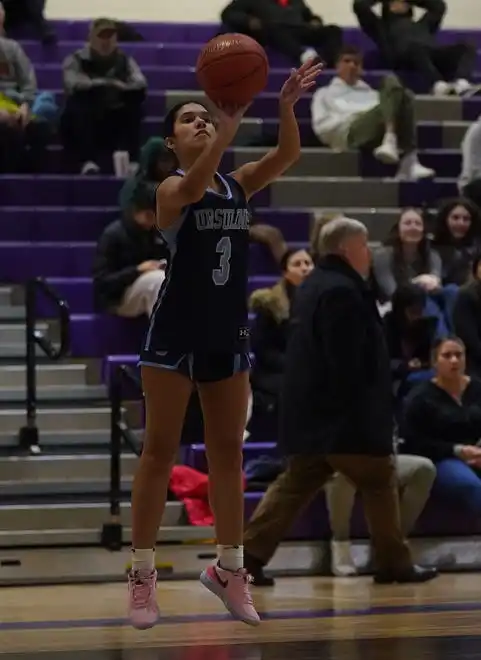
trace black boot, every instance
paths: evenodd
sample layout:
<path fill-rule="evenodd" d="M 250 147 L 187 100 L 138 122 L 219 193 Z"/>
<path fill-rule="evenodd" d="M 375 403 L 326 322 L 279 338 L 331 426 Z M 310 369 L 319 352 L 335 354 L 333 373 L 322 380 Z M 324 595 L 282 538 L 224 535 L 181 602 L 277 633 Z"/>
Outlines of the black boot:
<path fill-rule="evenodd" d="M 275 582 L 273 578 L 265 575 L 264 570 L 264 566 L 262 562 L 256 558 L 249 554 L 244 552 L 244 566 L 247 571 L 252 577 L 252 584 L 255 586 L 273 586 Z"/>
<path fill-rule="evenodd" d="M 437 577 L 438 573 L 437 568 L 425 568 L 414 564 L 411 568 L 399 570 L 389 570 L 377 571 L 374 575 L 374 582 L 378 584 L 409 583 L 421 583 L 429 581 Z"/>

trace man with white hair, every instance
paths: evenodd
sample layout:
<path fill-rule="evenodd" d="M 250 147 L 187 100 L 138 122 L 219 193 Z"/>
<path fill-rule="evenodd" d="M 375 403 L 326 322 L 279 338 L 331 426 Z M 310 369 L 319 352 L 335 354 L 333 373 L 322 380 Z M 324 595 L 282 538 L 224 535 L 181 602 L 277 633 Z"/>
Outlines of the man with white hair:
<path fill-rule="evenodd" d="M 287 468 L 268 489 L 249 522 L 244 537 L 246 568 L 253 574 L 254 582 L 262 582 L 263 570 L 296 517 L 334 473 L 342 473 L 355 485 L 362 497 L 375 555 L 376 567 L 374 578 L 377 583 L 423 582 L 436 577 L 436 569 L 415 567 L 401 530 L 398 487 L 393 449 L 393 418 L 389 356 L 385 343 L 381 320 L 372 294 L 366 281 L 371 261 L 366 227 L 356 220 L 340 216 L 327 223 L 320 232 L 318 252 L 321 257 L 314 270 L 297 293 L 293 310 L 292 333 L 287 349 L 281 410 L 279 447 L 287 458 Z"/>

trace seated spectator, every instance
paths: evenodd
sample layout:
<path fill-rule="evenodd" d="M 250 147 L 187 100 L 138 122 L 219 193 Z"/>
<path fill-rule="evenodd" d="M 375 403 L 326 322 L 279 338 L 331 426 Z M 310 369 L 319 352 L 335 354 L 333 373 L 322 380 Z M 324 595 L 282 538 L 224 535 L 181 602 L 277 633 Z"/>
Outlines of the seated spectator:
<path fill-rule="evenodd" d="M 421 211 L 413 208 L 407 208 L 402 211 L 398 220 L 392 228 L 383 246 L 373 252 L 373 274 L 378 294 L 382 302 L 390 300 L 399 285 L 411 282 L 419 284 L 428 294 L 439 289 L 441 283 L 442 265 L 439 254 L 432 248 L 425 232 L 423 215 Z"/>
<path fill-rule="evenodd" d="M 472 265 L 472 280 L 468 283 L 460 288 L 454 304 L 453 313 L 453 324 L 455 333 L 464 343 L 466 352 L 467 368 L 468 373 L 481 378 L 481 255 L 478 254 L 474 259 Z"/>
<path fill-rule="evenodd" d="M 341 151 L 364 148 L 373 150 L 374 156 L 383 163 L 399 164 L 398 178 L 416 180 L 434 177 L 434 171 L 420 164 L 416 150 L 416 129 L 413 98 L 412 94 L 406 90 L 395 76 L 386 76 L 379 92 L 371 88 L 362 78 L 362 54 L 356 47 L 346 46 L 341 49 L 336 66 L 337 74 L 326 87 L 320 88 L 314 93 L 311 106 L 311 118 L 313 131 L 320 141 L 333 149 Z"/>
<path fill-rule="evenodd" d="M 261 244 L 267 247 L 271 254 L 277 264 L 281 265 L 284 256 L 287 250 L 287 244 L 281 231 L 276 227 L 272 225 L 256 222 L 255 218 L 252 218 L 249 230 L 249 238 L 251 242 Z"/>
<path fill-rule="evenodd" d="M 37 93 L 37 86 L 35 72 L 30 61 L 19 43 L 11 39 L 1 36 L 3 20 L 3 11 L 0 3 L 0 172 L 41 171 L 44 164 L 46 147 L 52 132 L 51 123 L 56 117 L 57 109 L 53 95 L 49 93 Z"/>
<path fill-rule="evenodd" d="M 442 279 L 443 285 L 454 285 L 461 286 L 469 280 L 471 274 L 473 258 L 481 250 L 481 223 L 480 210 L 469 199 L 450 199 L 443 203 L 437 214 L 433 244 L 442 261 Z M 457 292 L 457 286 L 452 290 Z"/>
<path fill-rule="evenodd" d="M 475 65 L 476 49 L 467 43 L 459 43 L 442 46 L 437 44 L 436 35 L 441 25 L 446 9 L 445 0 L 354 0 L 353 8 L 362 29 L 377 45 L 382 56 L 395 70 L 404 69 L 419 72 L 436 96 L 444 96 L 452 92 L 463 94 L 471 89 L 470 79 Z M 413 7 L 418 7 L 426 11 L 419 20 L 415 20 Z M 374 13 L 373 7 L 382 3 L 382 13 L 381 18 Z"/>
<path fill-rule="evenodd" d="M 130 207 L 123 217 L 107 226 L 99 239 L 93 268 L 94 282 L 94 296 L 97 309 L 126 317 L 137 317 L 145 314 L 150 315 L 165 277 L 166 260 L 169 254 L 168 250 L 155 227 L 155 189 L 147 183 L 139 183 L 132 196 Z"/>
<path fill-rule="evenodd" d="M 412 385 L 420 380 L 431 378 L 430 362 L 432 349 L 436 339 L 438 320 L 435 316 L 426 316 L 427 294 L 418 284 L 408 283 L 399 286 L 394 293 L 392 299 L 392 310 L 387 312 L 384 317 L 384 325 L 386 340 L 391 362 L 391 371 L 396 399 L 401 400 Z"/>
<path fill-rule="evenodd" d="M 120 49 L 117 42 L 117 22 L 102 18 L 94 21 L 91 27 L 89 42 L 86 46 L 64 59 L 63 68 L 66 103 L 62 118 L 62 135 L 65 147 L 70 156 L 80 164 L 81 172 L 85 174 L 99 172 L 103 155 L 114 156 L 114 168 L 117 175 L 127 176 L 129 168 L 129 159 L 136 160 L 138 156 L 143 103 L 146 91 L 146 80 L 135 60 Z"/>
<path fill-rule="evenodd" d="M 350 537 L 350 526 L 356 491 L 354 485 L 343 475 L 338 473 L 325 485 L 326 499 L 332 535 L 331 546 L 331 568 L 334 575 L 344 577 L 356 575 L 357 571 L 352 559 Z M 429 497 L 436 474 L 436 470 L 431 460 L 420 456 L 397 454 L 395 458 L 397 476 L 400 492 L 400 514 L 403 536 L 407 537 L 412 531 Z"/>
<path fill-rule="evenodd" d="M 413 390 L 406 401 L 402 429 L 406 450 L 428 457 L 436 464 L 437 474 L 433 489 L 434 493 L 481 516 L 481 480 L 478 472 L 481 468 L 481 448 L 477 446 L 481 436 L 481 381 L 465 375 L 465 350 L 463 342 L 459 338 L 451 337 L 440 341 L 433 351 L 434 378 Z"/>
<path fill-rule="evenodd" d="M 130 205 L 131 197 L 139 182 L 161 183 L 170 172 L 176 169 L 177 165 L 177 160 L 173 151 L 167 148 L 163 139 L 159 137 L 153 137 L 146 142 L 140 151 L 139 161 L 139 165 L 136 173 L 127 179 L 121 189 L 119 197 L 119 205 L 122 212 L 126 211 Z"/>
<path fill-rule="evenodd" d="M 44 13 L 46 0 L 3 0 L 3 4 L 6 14 L 5 28 L 7 31 L 18 26 L 27 25 L 31 25 L 34 29 L 44 44 L 51 44 L 56 42 L 56 36 L 54 31 L 45 18 Z"/>
<path fill-rule="evenodd" d="M 268 46 L 288 57 L 294 67 L 318 55 L 331 67 L 342 44 L 342 29 L 335 25 L 324 25 L 321 17 L 316 15 L 303 0 L 233 0 L 225 8 L 220 16 L 226 31 L 243 33 L 249 35 L 264 46 Z"/>
<path fill-rule="evenodd" d="M 250 298 L 250 305 L 256 314 L 251 333 L 251 340 L 252 350 L 255 356 L 255 361 L 251 376 L 252 387 L 255 395 L 262 399 L 266 408 L 277 407 L 284 368 L 284 356 L 286 351 L 291 304 L 297 288 L 311 271 L 313 267 L 313 262 L 309 254 L 304 250 L 288 250 L 284 255 L 280 264 L 282 273 L 282 277 L 276 285 L 269 289 L 260 289 L 253 292 Z"/>
<path fill-rule="evenodd" d="M 427 292 L 426 314 L 434 316 L 438 319 L 438 325 L 437 332 L 438 336 L 445 336 L 452 322 L 451 315 L 452 292 L 448 286 L 445 291 L 441 282 L 442 269 L 441 257 L 432 247 L 425 231 L 422 211 L 410 208 L 403 210 L 398 221 L 394 226 L 385 242 L 384 246 L 374 251 L 372 268 L 373 284 L 380 302 L 390 301 L 398 286 L 411 282 L 420 286 Z"/>
<path fill-rule="evenodd" d="M 316 263 L 322 255 L 318 254 L 319 239 L 322 228 L 330 221 L 342 216 L 341 213 L 322 213 L 316 216 L 313 221 L 310 230 L 309 239 L 310 249 L 310 253 L 313 259 Z"/>
<path fill-rule="evenodd" d="M 466 132 L 461 145 L 462 159 L 462 171 L 459 178 L 458 187 L 461 194 L 472 201 L 477 206 L 481 208 L 481 114 L 477 120 L 470 125 Z"/>

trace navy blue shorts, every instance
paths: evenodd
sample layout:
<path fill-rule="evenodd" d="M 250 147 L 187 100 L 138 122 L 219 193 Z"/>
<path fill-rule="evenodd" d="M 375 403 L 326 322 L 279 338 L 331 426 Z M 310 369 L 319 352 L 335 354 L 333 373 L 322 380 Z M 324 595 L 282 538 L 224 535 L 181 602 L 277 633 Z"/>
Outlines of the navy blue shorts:
<path fill-rule="evenodd" d="M 150 351 L 142 351 L 139 364 L 143 366 L 150 366 L 177 372 L 187 377 L 194 382 L 205 383 L 221 381 L 229 378 L 236 374 L 249 370 L 252 367 L 248 353 L 203 353 L 195 352 L 187 354 L 173 351 Z"/>

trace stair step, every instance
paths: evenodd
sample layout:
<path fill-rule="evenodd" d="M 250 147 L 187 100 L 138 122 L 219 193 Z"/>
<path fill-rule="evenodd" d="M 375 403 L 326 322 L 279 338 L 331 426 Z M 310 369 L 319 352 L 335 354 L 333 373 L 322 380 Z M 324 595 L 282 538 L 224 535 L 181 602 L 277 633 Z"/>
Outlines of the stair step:
<path fill-rule="evenodd" d="M 25 323 L 0 323 L 0 344 L 16 344 L 24 347 L 26 339 L 26 327 Z M 48 330 L 48 323 L 38 323 L 35 327 L 40 331 L 45 334 Z"/>
<path fill-rule="evenodd" d="M 12 288 L 10 287 L 0 287 L 0 306 L 3 307 L 7 307 L 11 306 L 12 294 Z"/>
<path fill-rule="evenodd" d="M 108 392 L 106 387 L 101 385 L 97 386 L 75 385 L 68 386 L 62 385 L 58 386 L 48 386 L 37 389 L 37 398 L 40 403 L 58 403 L 62 402 L 75 403 L 79 401 L 105 401 L 108 397 Z M 18 403 L 25 402 L 26 398 L 26 391 L 25 387 L 17 388 L 6 388 L 0 387 L 0 403 Z"/>
<path fill-rule="evenodd" d="M 25 320 L 25 306 L 8 305 L 2 304 L 0 300 L 0 320 L 5 321 L 16 321 Z"/>
<path fill-rule="evenodd" d="M 65 452 L 74 451 L 81 451 L 86 449 L 93 449 L 97 451 L 100 449 L 108 450 L 110 446 L 110 431 L 108 428 L 88 430 L 82 429 L 76 429 L 45 431 L 40 433 L 40 445 L 45 452 L 52 450 Z M 18 450 L 18 428 L 16 433 L 0 433 L 0 451 L 2 450 L 9 453 L 13 450 Z M 142 431 L 138 430 L 133 433 L 139 440 L 139 445 L 142 437 Z M 24 423 L 24 419 L 22 419 L 22 427 Z"/>
<path fill-rule="evenodd" d="M 16 343 L 18 342 L 10 343 L 8 342 L 4 344 L 2 342 L 0 345 L 0 360 L 12 360 L 25 361 L 26 355 L 26 348 L 25 343 Z M 46 359 L 46 356 L 43 350 L 37 345 L 35 349 L 36 356 L 41 359 Z"/>
<path fill-rule="evenodd" d="M 50 545 L 49 556 L 52 557 L 52 546 L 99 546 L 101 529 L 56 529 L 9 531 L 0 531 L 0 548 L 35 548 L 35 553 L 42 552 L 37 549 Z M 158 543 L 189 543 L 189 549 L 191 543 L 195 541 L 202 541 L 215 538 L 215 533 L 212 527 L 204 527 L 180 525 L 160 527 L 157 538 Z M 123 543 L 131 543 L 131 527 L 124 527 L 123 532 Z M 215 548 L 202 545 L 200 552 L 215 552 Z M 103 557 L 108 554 L 110 567 L 112 554 L 106 552 L 103 548 L 99 548 Z M 123 562 L 120 571 L 114 569 L 112 573 L 117 576 L 125 570 L 125 565 Z M 60 573 L 55 569 L 55 575 L 57 579 Z M 81 552 L 85 556 L 85 548 L 81 548 Z M 183 547 L 174 549 L 175 554 Z M 78 565 L 74 573 L 78 576 Z M 0 586 L 2 586 L 2 577 L 4 573 L 0 577 Z M 44 567 L 41 575 L 45 575 Z M 108 574 L 102 571 L 103 576 Z M 109 522 L 107 517 L 104 522 Z"/>
<path fill-rule="evenodd" d="M 109 520 L 110 514 L 107 498 L 102 502 L 82 503 L 77 502 L 57 504 L 9 504 L 0 506 L 0 530 L 8 530 L 6 536 L 7 540 L 9 532 L 15 533 L 28 531 L 61 530 L 74 530 L 79 529 L 96 531 L 99 537 L 102 525 Z M 181 524 L 183 519 L 183 505 L 178 502 L 168 502 L 165 511 L 161 524 L 170 527 Z M 127 527 L 131 527 L 131 510 L 129 502 L 122 502 L 121 507 L 121 523 Z"/>
<path fill-rule="evenodd" d="M 85 386 L 87 368 L 85 364 L 77 364 L 52 363 L 48 364 L 38 364 L 36 370 L 37 385 L 39 388 L 50 386 Z M 26 380 L 26 365 L 0 365 L 0 389 L 5 388 L 12 389 L 10 388 L 24 387 Z"/>
<path fill-rule="evenodd" d="M 61 431 L 68 433 L 77 429 L 95 431 L 108 430 L 110 425 L 110 407 L 91 407 L 89 408 L 41 408 L 37 410 L 37 424 L 40 432 Z M 21 409 L 0 410 L 0 437 L 16 434 L 25 423 L 25 411 Z"/>
<path fill-rule="evenodd" d="M 110 478 L 110 454 L 87 454 L 57 455 L 45 454 L 37 456 L 10 456 L 0 457 L 0 492 L 3 492 L 4 486 L 16 482 L 37 484 L 48 483 L 54 483 L 58 484 L 67 481 L 100 481 Z M 121 457 L 121 473 L 123 477 L 132 477 L 137 463 L 137 457 L 131 453 L 124 453 Z"/>

